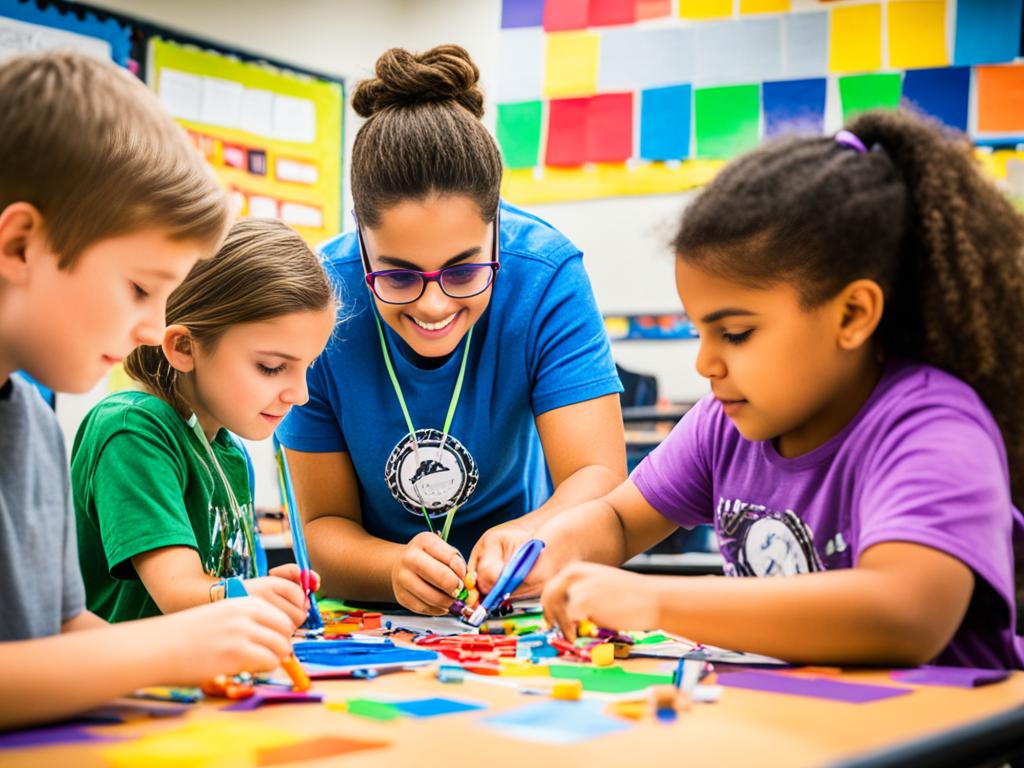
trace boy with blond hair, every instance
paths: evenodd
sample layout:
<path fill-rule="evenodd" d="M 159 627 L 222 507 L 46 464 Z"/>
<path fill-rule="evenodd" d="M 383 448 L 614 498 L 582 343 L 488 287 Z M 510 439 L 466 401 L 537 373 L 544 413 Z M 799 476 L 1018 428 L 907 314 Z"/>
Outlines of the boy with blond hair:
<path fill-rule="evenodd" d="M 85 392 L 136 346 L 161 342 L 166 299 L 199 258 L 211 257 L 225 234 L 229 220 L 227 198 L 183 132 L 139 80 L 112 64 L 69 51 L 20 56 L 0 63 L 0 596 L 0 729 L 68 715 L 152 683 L 195 684 L 219 674 L 273 669 L 290 650 L 291 621 L 282 611 L 257 598 L 221 602 L 175 614 L 111 626 L 86 610 L 77 554 L 64 444 L 55 416 L 31 386 L 12 373 L 22 369 L 52 390 Z"/>

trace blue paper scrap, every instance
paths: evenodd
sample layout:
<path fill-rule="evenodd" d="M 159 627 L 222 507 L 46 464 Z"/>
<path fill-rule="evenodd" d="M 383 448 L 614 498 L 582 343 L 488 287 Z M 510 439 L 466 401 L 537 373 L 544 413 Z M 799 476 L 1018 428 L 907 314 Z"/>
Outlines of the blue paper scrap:
<path fill-rule="evenodd" d="M 790 134 L 809 135 L 819 135 L 823 133 L 826 102 L 827 79 L 815 79 L 795 80 L 763 83 L 762 91 L 766 138 Z"/>
<path fill-rule="evenodd" d="M 956 24 L 953 63 L 957 65 L 968 65 L 1010 62 L 1020 53 L 1021 41 L 1023 0 L 960 0 L 956 5 Z"/>
<path fill-rule="evenodd" d="M 525 706 L 483 718 L 479 722 L 500 733 L 510 737 L 552 744 L 570 744 L 625 730 L 630 727 L 626 722 L 604 715 L 605 703 L 597 701 L 549 701 Z"/>
<path fill-rule="evenodd" d="M 683 159 L 689 156 L 692 118 L 692 90 L 689 84 L 644 90 L 641 94 L 640 155 L 643 159 L 657 160 Z"/>
<path fill-rule="evenodd" d="M 501 28 L 508 28 L 540 26 L 543 22 L 544 4 L 546 0 L 503 0 L 502 7 Z"/>
<path fill-rule="evenodd" d="M 438 697 L 421 699 L 396 702 L 392 705 L 407 715 L 419 718 L 424 718 L 486 709 L 486 705 L 457 699 Z"/>
<path fill-rule="evenodd" d="M 946 125 L 963 131 L 967 131 L 970 87 L 970 67 L 950 67 L 931 69 L 913 69 L 906 72 L 903 84 L 903 100 L 922 112 L 939 120 Z"/>

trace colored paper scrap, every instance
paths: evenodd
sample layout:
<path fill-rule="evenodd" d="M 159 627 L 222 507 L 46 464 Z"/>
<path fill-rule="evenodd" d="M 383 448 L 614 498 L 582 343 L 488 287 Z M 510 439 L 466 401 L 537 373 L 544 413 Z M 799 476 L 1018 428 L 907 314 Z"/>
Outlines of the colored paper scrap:
<path fill-rule="evenodd" d="M 362 698 L 348 699 L 344 709 L 347 713 L 364 718 L 386 722 L 400 718 L 404 714 L 394 703 Z"/>
<path fill-rule="evenodd" d="M 719 685 L 726 687 L 815 698 L 856 704 L 873 702 L 912 693 L 914 689 L 854 683 L 824 678 L 803 678 L 790 675 L 756 671 L 739 671 L 719 674 L 717 681 Z"/>
<path fill-rule="evenodd" d="M 679 17 L 690 19 L 704 19 L 728 17 L 732 16 L 733 6 L 732 0 L 679 0 Z"/>
<path fill-rule="evenodd" d="M 260 749 L 256 753 L 256 766 L 270 766 L 302 762 L 320 759 L 346 753 L 389 746 L 391 742 L 362 740 L 342 737 L 322 736 L 297 743 Z"/>
<path fill-rule="evenodd" d="M 586 159 L 586 128 L 589 99 L 561 99 L 550 101 L 548 109 L 548 128 L 545 164 L 551 166 L 568 166 L 581 165 Z"/>
<path fill-rule="evenodd" d="M 633 24 L 637 19 L 637 0 L 589 0 L 589 26 L 596 27 L 626 24 Z"/>
<path fill-rule="evenodd" d="M 589 32 L 562 32 L 547 35 L 546 50 L 544 96 L 551 98 L 588 96 L 596 93 L 600 42 L 600 35 Z"/>
<path fill-rule="evenodd" d="M 539 26 L 543 23 L 545 0 L 503 0 L 502 5 L 501 28 L 510 28 Z"/>
<path fill-rule="evenodd" d="M 499 67 L 496 91 L 498 100 L 502 102 L 512 102 L 538 99 L 542 96 L 544 80 L 544 32 L 539 28 L 502 30 L 499 37 L 499 57 L 505 66 Z"/>
<path fill-rule="evenodd" d="M 783 33 L 785 41 L 782 58 L 783 76 L 789 78 L 804 78 L 825 76 L 828 71 L 828 12 L 823 11 L 803 13 L 789 14 L 782 17 Z"/>
<path fill-rule="evenodd" d="M 729 158 L 753 148 L 758 144 L 760 115 L 760 97 L 758 85 L 740 85 L 714 88 L 696 88 L 694 100 L 696 147 L 696 156 L 706 158 Z"/>
<path fill-rule="evenodd" d="M 898 108 L 901 95 L 901 77 L 899 73 L 881 73 L 840 77 L 839 82 L 840 98 L 844 123 L 858 113 L 877 108 Z"/>
<path fill-rule="evenodd" d="M 1024 130 L 1024 65 L 1008 65 L 1006 66 L 984 66 L 975 68 L 977 100 L 977 131 L 982 132 L 1018 132 Z"/>
<path fill-rule="evenodd" d="M 624 161 L 633 155 L 633 130 L 632 93 L 600 94 L 589 100 L 587 107 L 587 162 L 605 162 Z"/>
<path fill-rule="evenodd" d="M 695 31 L 693 27 L 675 28 L 631 28 L 606 31 L 602 36 L 598 76 L 598 90 L 602 93 L 671 85 L 691 81 L 696 73 L 696 52 Z"/>
<path fill-rule="evenodd" d="M 267 705 L 319 703 L 323 702 L 323 694 L 312 692 L 300 692 L 261 687 L 257 689 L 255 694 L 222 707 L 222 711 L 251 711 Z"/>
<path fill-rule="evenodd" d="M 551 678 L 564 679 L 578 679 L 582 682 L 584 690 L 605 693 L 630 693 L 643 690 L 653 685 L 672 684 L 672 675 L 648 674 L 629 672 L 619 666 L 601 668 L 585 665 L 551 664 L 549 668 Z"/>
<path fill-rule="evenodd" d="M 551 744 L 572 744 L 628 729 L 629 725 L 621 720 L 609 717 L 604 712 L 605 704 L 601 702 L 585 701 L 551 701 L 528 705 L 481 719 L 481 723 L 502 734 L 510 737 Z"/>
<path fill-rule="evenodd" d="M 1011 673 L 1007 670 L 949 667 L 926 665 L 916 669 L 904 670 L 898 670 L 891 673 L 891 678 L 899 682 L 923 685 L 957 687 L 960 688 L 972 688 L 1000 682 L 1008 678 Z"/>
<path fill-rule="evenodd" d="M 881 68 L 881 6 L 876 3 L 870 4 L 835 7 L 831 12 L 829 56 L 829 72 L 839 73 L 872 71 Z"/>
<path fill-rule="evenodd" d="M 410 716 L 420 718 L 426 718 L 438 716 L 486 709 L 486 705 L 457 699 L 438 697 L 428 698 L 396 702 L 394 706 L 403 713 Z"/>
<path fill-rule="evenodd" d="M 139 765 L 148 768 L 179 768 L 184 765 L 203 766 L 225 764 L 244 764 L 260 750 L 296 743 L 301 740 L 295 734 L 271 727 L 264 723 L 256 724 L 237 718 L 222 718 L 218 717 L 197 721 L 176 729 L 162 731 L 100 750 L 100 754 L 113 768 L 134 768 Z"/>
<path fill-rule="evenodd" d="M 690 152 L 692 90 L 690 84 L 645 90 L 641 94 L 640 147 L 640 157 L 656 161 L 687 158 Z"/>
<path fill-rule="evenodd" d="M 907 71 L 904 77 L 902 94 L 904 103 L 942 122 L 948 126 L 963 131 L 967 131 L 969 104 L 970 82 L 970 67 L 945 67 L 934 69 L 917 69 Z"/>
<path fill-rule="evenodd" d="M 826 103 L 827 81 L 824 77 L 817 79 L 793 80 L 774 82 L 765 82 L 762 87 L 763 106 L 766 138 L 792 134 L 803 135 L 819 135 L 823 133 Z"/>
<path fill-rule="evenodd" d="M 719 85 L 754 82 L 782 78 L 782 27 L 780 17 L 761 18 L 709 23 L 701 25 L 696 36 L 696 74 L 693 82 L 698 85 Z"/>
<path fill-rule="evenodd" d="M 636 0 L 636 15 L 638 20 L 643 20 L 668 16 L 671 12 L 671 0 Z"/>
<path fill-rule="evenodd" d="M 543 27 L 547 32 L 584 29 L 589 23 L 589 8 L 590 0 L 546 0 L 544 7 L 543 20 Z"/>
<path fill-rule="evenodd" d="M 294 650 L 299 661 L 341 668 L 365 669 L 370 668 L 393 668 L 420 665 L 437 660 L 438 654 L 433 652 L 395 646 L 390 640 L 374 642 L 355 640 L 321 640 L 294 643 Z"/>
<path fill-rule="evenodd" d="M 956 21 L 953 63 L 957 65 L 969 65 L 999 63 L 1012 61 L 1020 52 L 1023 0 L 962 0 L 957 3 L 955 16 Z"/>
<path fill-rule="evenodd" d="M 507 168 L 531 168 L 538 164 L 541 134 L 542 105 L 540 101 L 524 102 L 498 105 L 497 128 L 497 137 L 502 152 L 504 163 Z"/>
<path fill-rule="evenodd" d="M 791 11 L 791 0 L 740 0 L 740 14 L 784 13 Z"/>
<path fill-rule="evenodd" d="M 55 725 L 43 726 L 0 733 L 0 750 L 9 749 L 20 749 L 51 746 L 63 744 L 78 744 L 122 741 L 124 737 L 108 735 L 95 732 L 75 723 L 65 723 Z"/>
<path fill-rule="evenodd" d="M 944 66 L 950 63 L 946 45 L 946 23 L 945 0 L 899 0 L 888 3 L 888 19 L 889 67 L 903 69 Z"/>

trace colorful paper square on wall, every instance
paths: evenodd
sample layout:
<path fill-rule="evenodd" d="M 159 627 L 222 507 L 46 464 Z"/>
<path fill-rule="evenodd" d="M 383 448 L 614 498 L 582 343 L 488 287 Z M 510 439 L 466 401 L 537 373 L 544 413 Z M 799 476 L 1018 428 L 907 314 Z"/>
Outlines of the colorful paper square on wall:
<path fill-rule="evenodd" d="M 538 165 L 542 122 L 542 102 L 538 101 L 503 104 L 498 105 L 497 135 L 505 166 L 509 168 L 530 168 Z"/>
<path fill-rule="evenodd" d="M 977 67 L 976 72 L 976 79 L 978 106 L 978 132 L 999 132 L 1024 133 L 1024 64 Z"/>
<path fill-rule="evenodd" d="M 640 143 L 640 156 L 645 159 L 658 161 L 684 159 L 690 155 L 692 89 L 689 84 L 645 90 L 641 95 Z"/>
<path fill-rule="evenodd" d="M 632 111 L 633 93 L 620 93 L 618 94 L 603 94 L 593 97 L 587 105 L 587 160 L 593 162 L 622 162 L 633 156 L 633 115 Z"/>
<path fill-rule="evenodd" d="M 559 99 L 550 101 L 548 109 L 548 130 L 545 163 L 550 166 L 578 166 L 587 161 L 587 123 L 589 98 Z"/>
<path fill-rule="evenodd" d="M 756 147 L 759 137 L 760 107 L 759 85 L 739 85 L 714 88 L 696 88 L 694 100 L 696 145 L 696 156 L 704 158 L 729 158 Z"/>
<path fill-rule="evenodd" d="M 549 98 L 590 96 L 596 92 L 600 39 L 599 35 L 589 32 L 562 32 L 547 35 L 544 95 Z"/>
<path fill-rule="evenodd" d="M 897 73 L 880 73 L 840 77 L 839 82 L 840 97 L 844 122 L 859 113 L 876 108 L 886 108 L 895 109 L 899 107 L 901 92 L 901 75 Z"/>
<path fill-rule="evenodd" d="M 831 11 L 829 71 L 834 73 L 863 72 L 879 69 L 881 65 L 881 45 L 882 11 L 881 6 L 876 3 L 872 4 L 834 7 Z"/>
<path fill-rule="evenodd" d="M 947 67 L 932 69 L 917 69 L 908 71 L 904 78 L 902 95 L 903 103 L 939 120 L 948 126 L 966 132 L 968 125 L 971 70 L 967 67 Z"/>
<path fill-rule="evenodd" d="M 763 83 L 762 92 L 764 117 L 765 139 L 785 135 L 820 135 L 824 129 L 827 81 L 823 78 L 802 80 L 769 82 Z"/>
<path fill-rule="evenodd" d="M 888 7 L 888 29 L 889 67 L 903 69 L 930 67 L 942 67 L 949 64 L 946 42 L 946 0 L 890 0 Z M 962 4 L 971 0 L 960 0 Z"/>

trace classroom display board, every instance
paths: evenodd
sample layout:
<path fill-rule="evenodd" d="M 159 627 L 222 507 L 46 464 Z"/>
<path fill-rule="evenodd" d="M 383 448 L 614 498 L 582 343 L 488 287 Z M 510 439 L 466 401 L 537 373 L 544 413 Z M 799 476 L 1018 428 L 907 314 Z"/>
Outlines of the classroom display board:
<path fill-rule="evenodd" d="M 725 161 L 752 148 L 765 139 L 789 133 L 830 134 L 860 111 L 908 104 L 969 135 L 987 150 L 979 153 L 991 173 L 1005 177 L 1007 161 L 1024 159 L 1015 146 L 1024 140 L 1024 62 L 1019 61 L 1022 51 L 1022 0 L 831 0 L 503 0 L 497 90 L 497 133 L 506 168 L 502 194 L 512 202 L 534 204 L 624 195 L 675 192 L 708 182 Z"/>
<path fill-rule="evenodd" d="M 122 66 L 128 66 L 131 46 L 129 27 L 112 18 L 101 19 L 91 12 L 84 11 L 79 14 L 65 13 L 54 6 L 40 7 L 36 3 L 17 0 L 0 0 L 0 60 L 16 55 L 41 50 L 61 48 L 75 48 L 106 59 L 112 59 Z"/>
<path fill-rule="evenodd" d="M 340 82 L 325 81 L 261 63 L 244 62 L 224 54 L 155 37 L 149 43 L 147 80 L 167 109 L 178 119 L 234 196 L 240 215 L 280 219 L 297 231 L 313 246 L 341 230 L 343 88 Z"/>

